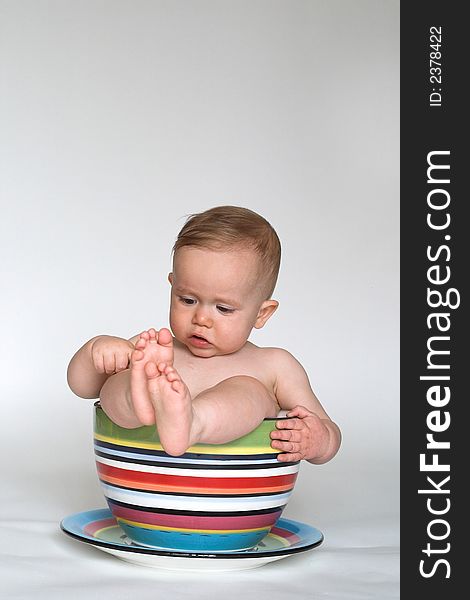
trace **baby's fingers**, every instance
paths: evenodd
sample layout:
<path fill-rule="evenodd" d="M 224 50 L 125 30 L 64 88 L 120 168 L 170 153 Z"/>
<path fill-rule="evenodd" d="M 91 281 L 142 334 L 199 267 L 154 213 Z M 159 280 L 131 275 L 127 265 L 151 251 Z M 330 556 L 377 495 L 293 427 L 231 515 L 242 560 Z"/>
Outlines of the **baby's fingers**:
<path fill-rule="evenodd" d="M 96 371 L 101 374 L 105 373 L 105 369 L 103 356 L 102 355 L 92 356 L 93 364 L 93 365 Z"/>
<path fill-rule="evenodd" d="M 285 419 L 277 421 L 276 424 L 277 429 L 280 430 L 286 429 L 287 430 L 301 430 L 304 426 L 302 420 L 295 418 L 288 418 L 290 419 Z"/>
<path fill-rule="evenodd" d="M 280 451 L 277 457 L 278 461 L 285 462 L 291 462 L 303 460 L 304 456 L 300 451 L 300 445 L 291 441 L 274 440 L 271 444 L 272 447 Z"/>
<path fill-rule="evenodd" d="M 128 368 L 130 359 L 130 354 L 131 356 L 132 351 L 130 351 L 126 354 L 116 356 L 115 361 L 116 369 L 115 367 L 116 372 L 119 372 L 124 370 Z"/>
<path fill-rule="evenodd" d="M 292 410 L 288 411 L 287 416 L 290 417 L 295 417 L 304 418 L 308 416 L 310 416 L 314 414 L 303 406 L 301 405 L 296 405 Z"/>
<path fill-rule="evenodd" d="M 294 449 L 294 443 L 291 441 L 273 440 L 271 444 L 271 448 L 272 447 L 283 452 L 292 452 Z"/>
<path fill-rule="evenodd" d="M 279 454 L 278 453 L 277 459 L 278 461 L 283 462 L 296 462 L 301 460 L 305 457 L 299 452 L 284 452 Z"/>
<path fill-rule="evenodd" d="M 292 442 L 301 442 L 302 437 L 299 431 L 295 430 L 281 430 L 283 431 L 274 430 L 271 434 L 271 439 L 276 440 L 282 440 Z"/>
<path fill-rule="evenodd" d="M 114 354 L 104 356 L 104 369 L 106 374 L 112 374 L 116 372 L 116 363 Z"/>

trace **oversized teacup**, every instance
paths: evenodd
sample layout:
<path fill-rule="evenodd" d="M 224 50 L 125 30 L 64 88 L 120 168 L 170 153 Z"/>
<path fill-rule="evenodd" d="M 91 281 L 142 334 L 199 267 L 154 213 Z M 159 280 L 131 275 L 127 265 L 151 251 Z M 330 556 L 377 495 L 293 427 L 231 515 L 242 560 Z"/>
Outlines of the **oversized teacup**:
<path fill-rule="evenodd" d="M 252 432 L 234 441 L 221 445 L 198 444 L 188 449 L 186 453 L 178 457 L 170 456 L 163 451 L 155 426 L 145 426 L 135 429 L 126 429 L 112 423 L 97 401 L 95 405 L 94 435 L 96 463 L 100 481 L 111 512 L 129 538 L 141 545 L 181 551 L 227 552 L 253 548 L 266 536 L 279 518 L 291 495 L 299 468 L 299 462 L 282 462 L 277 460 L 278 450 L 271 448 L 270 432 L 274 429 L 277 418 L 266 419 Z"/>

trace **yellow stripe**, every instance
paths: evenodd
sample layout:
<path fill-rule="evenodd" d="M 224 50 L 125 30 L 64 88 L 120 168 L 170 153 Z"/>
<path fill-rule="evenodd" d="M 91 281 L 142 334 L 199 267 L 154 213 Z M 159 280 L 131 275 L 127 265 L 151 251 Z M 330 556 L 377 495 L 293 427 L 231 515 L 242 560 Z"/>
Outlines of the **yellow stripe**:
<path fill-rule="evenodd" d="M 186 450 L 187 453 L 212 454 L 237 454 L 241 455 L 260 454 L 277 454 L 280 452 L 274 449 L 270 446 L 254 447 L 237 447 L 228 443 L 219 445 L 196 445 L 191 447 Z M 122 440 L 95 433 L 95 439 L 101 441 L 110 443 L 121 446 L 131 446 L 137 448 L 149 449 L 163 451 L 161 444 L 154 442 L 143 442 L 128 440 Z"/>
<path fill-rule="evenodd" d="M 108 530 L 115 529 L 116 527 L 116 525 L 110 525 L 112 526 L 108 526 L 95 531 L 93 534 L 94 537 L 98 537 L 100 535 L 104 532 Z"/>
<path fill-rule="evenodd" d="M 269 537 L 271 537 L 275 539 L 280 542 L 283 546 L 287 547 L 291 545 L 286 539 L 278 535 L 271 532 L 269 535 Z"/>
<path fill-rule="evenodd" d="M 239 530 L 221 530 L 199 529 L 195 529 L 177 528 L 165 526 L 146 524 L 136 522 L 119 517 L 117 517 L 117 521 L 120 522 L 137 527 L 146 529 L 168 531 L 174 531 L 183 533 L 187 532 L 190 533 L 194 533 L 221 534 L 226 534 L 242 532 L 245 533 L 261 531 L 265 530 L 269 530 L 269 527 L 264 527 L 247 529 Z"/>

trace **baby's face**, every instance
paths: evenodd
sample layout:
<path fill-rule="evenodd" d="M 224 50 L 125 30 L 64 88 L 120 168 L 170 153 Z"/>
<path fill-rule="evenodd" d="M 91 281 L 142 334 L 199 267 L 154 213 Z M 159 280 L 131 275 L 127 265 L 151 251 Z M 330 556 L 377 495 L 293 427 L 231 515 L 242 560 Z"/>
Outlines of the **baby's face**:
<path fill-rule="evenodd" d="M 177 251 L 174 260 L 174 272 L 169 276 L 171 284 L 170 324 L 176 339 L 185 345 L 195 356 L 208 357 L 233 353 L 242 348 L 254 326 L 261 326 L 258 317 L 264 299 L 261 294 L 259 283 L 259 258 L 253 250 L 245 249 L 226 251 L 217 251 L 193 247 L 183 247 Z"/>

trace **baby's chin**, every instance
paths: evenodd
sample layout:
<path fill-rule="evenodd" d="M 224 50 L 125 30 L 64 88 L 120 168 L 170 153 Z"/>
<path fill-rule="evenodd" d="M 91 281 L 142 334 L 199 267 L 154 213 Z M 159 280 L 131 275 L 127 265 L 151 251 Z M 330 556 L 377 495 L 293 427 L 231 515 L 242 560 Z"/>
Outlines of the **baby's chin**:
<path fill-rule="evenodd" d="M 186 343 L 184 344 L 190 353 L 194 356 L 202 358 L 209 358 L 221 355 L 214 347 L 208 348 L 202 349 L 204 348 L 196 348 L 190 344 Z"/>
<path fill-rule="evenodd" d="M 209 358 L 219 356 L 228 356 L 233 355 L 240 351 L 246 344 L 246 342 L 243 346 L 232 349 L 224 349 L 216 348 L 213 346 L 206 348 L 198 348 L 188 343 L 183 343 L 192 355 L 203 358 Z"/>

